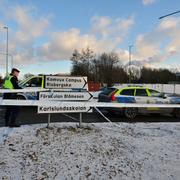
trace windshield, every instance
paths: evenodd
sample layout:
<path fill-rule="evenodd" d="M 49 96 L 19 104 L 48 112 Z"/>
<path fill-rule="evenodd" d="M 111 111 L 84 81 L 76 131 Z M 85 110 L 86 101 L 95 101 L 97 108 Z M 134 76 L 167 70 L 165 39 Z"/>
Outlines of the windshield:
<path fill-rule="evenodd" d="M 36 76 L 38 77 L 31 77 L 27 79 L 23 80 L 25 81 L 20 82 L 19 86 L 20 85 L 22 87 L 41 87 L 42 85 L 42 77 Z"/>
<path fill-rule="evenodd" d="M 104 88 L 104 91 L 103 89 L 102 94 L 107 95 L 108 95 L 115 91 L 116 90 L 118 89 L 114 88 Z"/>
<path fill-rule="evenodd" d="M 161 97 L 162 95 L 162 93 L 155 90 L 149 89 L 149 91 L 152 97 Z"/>

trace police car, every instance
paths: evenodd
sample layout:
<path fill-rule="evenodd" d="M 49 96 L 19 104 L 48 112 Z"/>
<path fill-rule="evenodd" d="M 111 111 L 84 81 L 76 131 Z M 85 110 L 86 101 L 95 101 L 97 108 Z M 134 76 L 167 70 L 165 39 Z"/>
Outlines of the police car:
<path fill-rule="evenodd" d="M 98 99 L 99 102 L 107 102 L 126 103 L 143 103 L 148 104 L 146 103 L 155 104 L 180 104 L 180 96 L 173 94 L 169 94 L 161 93 L 153 89 L 148 88 L 139 86 L 129 86 L 131 87 L 126 87 L 119 89 L 112 87 L 113 88 L 108 88 L 103 92 L 99 94 Z M 171 114 L 176 117 L 180 119 L 180 109 L 178 108 L 162 108 L 154 107 L 152 108 L 106 108 L 106 110 L 112 113 L 116 112 L 120 112 L 124 114 L 127 118 L 132 119 L 133 119 L 139 114 L 153 113 L 162 114 Z"/>
<path fill-rule="evenodd" d="M 34 89 L 34 90 L 38 89 L 42 89 L 44 86 L 44 77 L 43 75 L 39 75 L 37 76 L 32 76 L 24 80 L 19 83 L 19 86 L 24 89 Z M 27 100 L 27 99 L 30 100 L 34 100 L 38 99 L 38 92 L 29 92 L 27 93 L 18 93 L 18 99 Z"/>

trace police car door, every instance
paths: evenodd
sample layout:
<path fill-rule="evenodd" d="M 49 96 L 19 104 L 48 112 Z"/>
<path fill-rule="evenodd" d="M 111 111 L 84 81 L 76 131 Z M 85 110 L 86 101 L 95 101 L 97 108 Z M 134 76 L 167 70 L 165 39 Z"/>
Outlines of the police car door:
<path fill-rule="evenodd" d="M 148 90 L 148 91 L 151 96 L 149 100 L 149 103 L 156 104 L 157 104 L 158 107 L 158 104 L 169 104 L 170 102 L 169 98 L 168 98 L 161 93 L 155 90 L 149 89 Z M 160 113 L 170 113 L 172 110 L 172 108 L 161 108 L 155 107 L 157 108 L 148 108 L 151 110 L 153 109 L 158 111 Z"/>
<path fill-rule="evenodd" d="M 152 89 L 148 89 L 148 91 L 151 96 L 151 102 L 150 100 L 151 103 L 160 104 L 168 104 L 169 103 L 169 99 L 167 98 L 161 93 L 157 91 Z"/>
<path fill-rule="evenodd" d="M 135 93 L 135 97 L 136 103 L 147 104 L 151 103 L 154 104 L 155 102 L 154 98 L 153 98 L 149 96 L 148 97 L 148 93 L 146 89 L 139 89 L 137 88 Z M 152 107 L 154 108 L 139 108 L 139 112 L 144 113 L 151 111 L 157 111 L 160 109 L 156 108 Z"/>
<path fill-rule="evenodd" d="M 135 97 L 136 103 L 140 103 L 144 104 L 145 103 L 149 103 L 150 99 L 149 100 L 148 94 L 146 90 L 147 89 L 139 89 L 137 88 L 135 92 Z"/>

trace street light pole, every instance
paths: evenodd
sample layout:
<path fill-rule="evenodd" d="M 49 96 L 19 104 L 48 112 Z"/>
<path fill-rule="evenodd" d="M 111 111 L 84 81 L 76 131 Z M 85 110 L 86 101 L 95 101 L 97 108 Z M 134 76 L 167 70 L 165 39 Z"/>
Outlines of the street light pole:
<path fill-rule="evenodd" d="M 131 83 L 131 68 L 130 70 L 131 62 L 131 57 L 132 53 L 131 55 L 131 50 L 133 46 L 134 45 L 129 45 L 129 83 Z"/>
<path fill-rule="evenodd" d="M 11 70 L 13 68 L 14 64 L 13 55 L 9 54 L 11 57 Z"/>
<path fill-rule="evenodd" d="M 6 77 L 8 74 L 8 27 L 6 26 L 3 28 L 6 29 L 7 33 L 6 40 Z"/>
<path fill-rule="evenodd" d="M 159 17 L 159 19 L 163 19 L 164 18 L 175 14 L 180 13 L 180 11 L 177 11 L 172 13 Z"/>
<path fill-rule="evenodd" d="M 13 55 L 12 54 L 8 54 L 8 57 L 11 57 L 11 69 L 12 69 L 14 64 L 13 59 Z M 0 55 L 4 55 L 7 56 L 7 54 L 6 53 L 0 52 Z M 9 59 L 8 58 L 8 60 L 9 60 Z M 9 62 L 8 63 L 9 65 Z"/>

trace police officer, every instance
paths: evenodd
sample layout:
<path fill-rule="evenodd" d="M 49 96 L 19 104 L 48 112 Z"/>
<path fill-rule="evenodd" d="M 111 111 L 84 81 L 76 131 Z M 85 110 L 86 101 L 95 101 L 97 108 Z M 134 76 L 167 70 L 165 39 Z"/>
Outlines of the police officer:
<path fill-rule="evenodd" d="M 8 106 L 6 107 L 5 118 L 5 125 L 11 127 L 19 127 L 20 125 L 16 123 L 16 119 L 18 115 L 19 111 L 19 107 L 17 106 Z M 5 78 L 3 86 L 4 89 L 21 89 L 21 87 L 19 87 L 18 82 L 18 76 L 20 72 L 18 69 L 14 68 L 13 68 L 10 75 Z M 4 93 L 3 98 L 4 99 L 17 99 L 17 94 L 15 93 Z"/>

